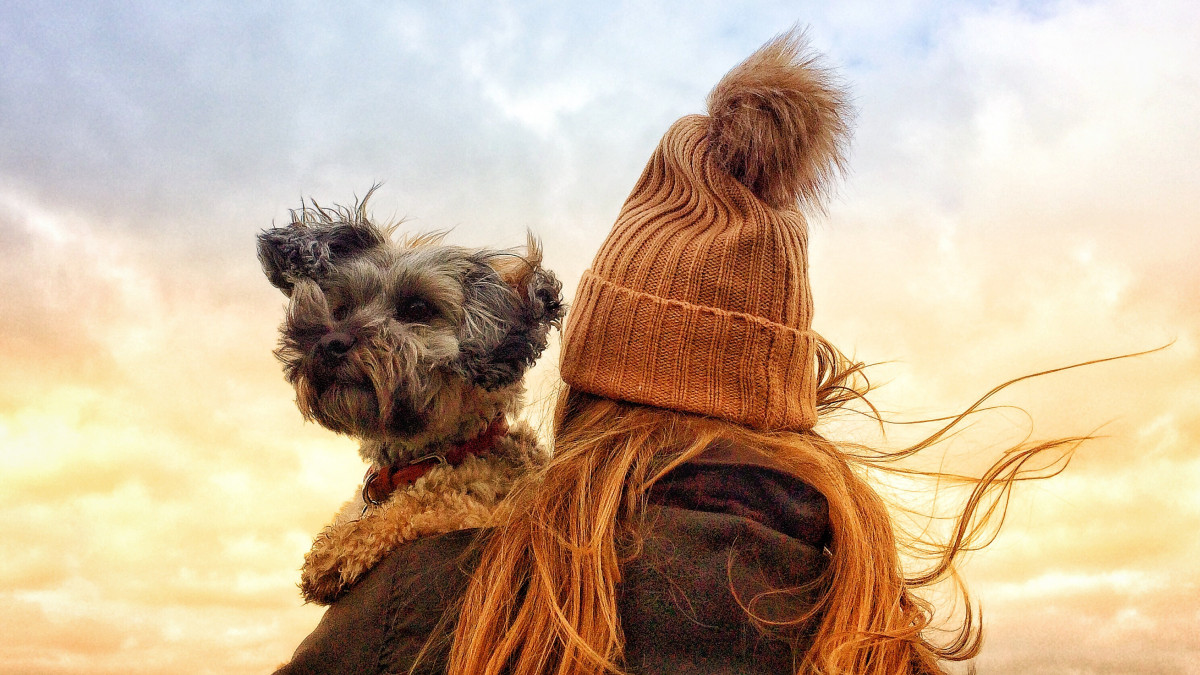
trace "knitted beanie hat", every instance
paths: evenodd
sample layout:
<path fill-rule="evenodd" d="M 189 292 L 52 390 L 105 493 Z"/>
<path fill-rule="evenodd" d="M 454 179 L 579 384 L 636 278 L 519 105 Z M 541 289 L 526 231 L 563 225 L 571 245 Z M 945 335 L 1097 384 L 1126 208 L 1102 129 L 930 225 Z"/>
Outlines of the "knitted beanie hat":
<path fill-rule="evenodd" d="M 819 206 L 825 186 L 841 167 L 850 113 L 845 95 L 807 49 L 803 35 L 795 30 L 777 37 L 726 75 L 708 96 L 709 114 L 683 117 L 667 131 L 623 207 L 612 230 L 581 280 L 563 339 L 561 376 L 570 387 L 608 398 L 717 417 L 759 429 L 800 431 L 811 428 L 816 420 L 816 336 L 811 332 L 812 302 L 807 270 L 807 224 L 798 206 Z"/>

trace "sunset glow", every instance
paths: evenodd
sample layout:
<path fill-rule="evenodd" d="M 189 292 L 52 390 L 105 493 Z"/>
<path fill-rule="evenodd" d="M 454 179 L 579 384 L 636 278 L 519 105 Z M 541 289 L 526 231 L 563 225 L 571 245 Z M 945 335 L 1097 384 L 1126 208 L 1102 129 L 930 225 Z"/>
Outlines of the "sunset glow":
<path fill-rule="evenodd" d="M 532 229 L 570 297 L 662 132 L 680 115 L 703 111 L 705 94 L 723 73 L 772 36 L 799 21 L 849 85 L 858 113 L 848 173 L 825 214 L 812 218 L 811 269 L 818 332 L 873 367 L 877 405 L 902 421 L 957 413 L 1000 382 L 1057 366 L 1170 345 L 1160 352 L 1021 382 L 926 465 L 976 471 L 1021 439 L 1093 434 L 1061 477 L 1018 487 L 1001 536 L 965 566 L 966 581 L 986 614 L 980 673 L 1200 673 L 1200 167 L 1200 4 L 1101 0 L 1052 2 L 762 3 L 678 3 L 549 9 L 528 3 L 301 5 L 267 11 L 235 3 L 6 3 L 0 12 L 0 315 L 0 634 L 0 673 L 262 673 L 286 660 L 323 611 L 300 603 L 298 569 L 313 537 L 353 491 L 364 471 L 353 442 L 302 420 L 272 352 L 285 301 L 259 271 L 253 237 L 308 198 L 346 204 L 380 181 L 372 210 L 380 220 L 406 218 L 405 231 L 451 230 L 449 240 L 465 245 L 517 246 Z M 530 377 L 530 413 L 539 419 L 556 378 L 554 346 Z M 839 422 L 826 433 L 871 436 L 871 425 Z M 899 445 L 928 429 L 887 428 L 888 440 Z"/>

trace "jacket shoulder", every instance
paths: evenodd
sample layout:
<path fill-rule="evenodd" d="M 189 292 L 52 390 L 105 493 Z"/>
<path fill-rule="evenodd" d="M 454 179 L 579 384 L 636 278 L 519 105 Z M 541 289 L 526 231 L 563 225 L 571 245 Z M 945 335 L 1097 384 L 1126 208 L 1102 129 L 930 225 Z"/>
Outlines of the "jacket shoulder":
<path fill-rule="evenodd" d="M 423 538 L 397 548 L 366 575 L 344 596 L 330 606 L 316 628 L 297 648 L 290 662 L 276 671 L 277 675 L 398 672 L 407 670 L 428 642 L 429 650 L 414 673 L 441 673 L 453 632 L 447 610 L 464 592 L 471 573 L 478 562 L 477 528 Z"/>

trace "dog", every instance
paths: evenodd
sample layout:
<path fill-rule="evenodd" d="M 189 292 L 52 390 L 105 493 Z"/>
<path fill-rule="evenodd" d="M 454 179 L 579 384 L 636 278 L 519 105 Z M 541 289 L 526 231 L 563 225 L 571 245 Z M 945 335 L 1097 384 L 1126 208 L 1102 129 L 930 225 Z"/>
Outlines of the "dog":
<path fill-rule="evenodd" d="M 444 234 L 425 234 L 393 241 L 396 227 L 372 224 L 366 208 L 374 187 L 351 207 L 323 207 L 310 200 L 291 212 L 291 223 L 259 233 L 258 256 L 268 280 L 289 298 L 276 353 L 304 418 L 360 441 L 359 453 L 372 466 L 355 495 L 316 539 L 302 569 L 300 588 L 305 601 L 330 605 L 398 544 L 421 537 L 494 523 L 499 503 L 518 479 L 544 464 L 548 456 L 526 422 L 508 423 L 520 409 L 524 374 L 546 347 L 551 328 L 559 328 L 565 311 L 559 280 L 543 266 L 540 246 L 531 234 L 523 255 L 510 250 L 471 249 L 443 244 Z"/>

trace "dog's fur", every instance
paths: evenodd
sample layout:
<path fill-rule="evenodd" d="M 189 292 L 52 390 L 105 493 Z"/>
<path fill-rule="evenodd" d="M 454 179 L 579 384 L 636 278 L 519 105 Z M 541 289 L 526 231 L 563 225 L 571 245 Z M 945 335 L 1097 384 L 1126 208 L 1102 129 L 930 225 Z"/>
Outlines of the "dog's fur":
<path fill-rule="evenodd" d="M 496 417 L 516 414 L 523 391 L 522 376 L 545 348 L 550 328 L 558 326 L 564 311 L 559 280 L 541 266 L 541 249 L 531 236 L 524 256 L 505 250 L 473 250 L 443 244 L 441 235 L 425 235 L 394 242 L 393 228 L 373 225 L 366 212 L 370 192 L 352 207 L 325 208 L 311 202 L 292 212 L 292 223 L 261 232 L 257 251 L 267 278 L 290 299 L 277 352 L 304 418 L 360 440 L 360 455 L 377 467 L 402 466 L 427 455 L 444 455 L 449 448 L 481 434 Z M 515 480 L 547 459 L 531 429 L 522 422 L 514 425 L 486 455 L 468 457 L 458 466 L 442 464 L 377 505 L 351 499 L 315 541 L 302 570 L 301 590 L 306 600 L 322 604 L 333 602 L 397 544 L 422 536 L 489 524 L 497 517 L 496 508 Z"/>

